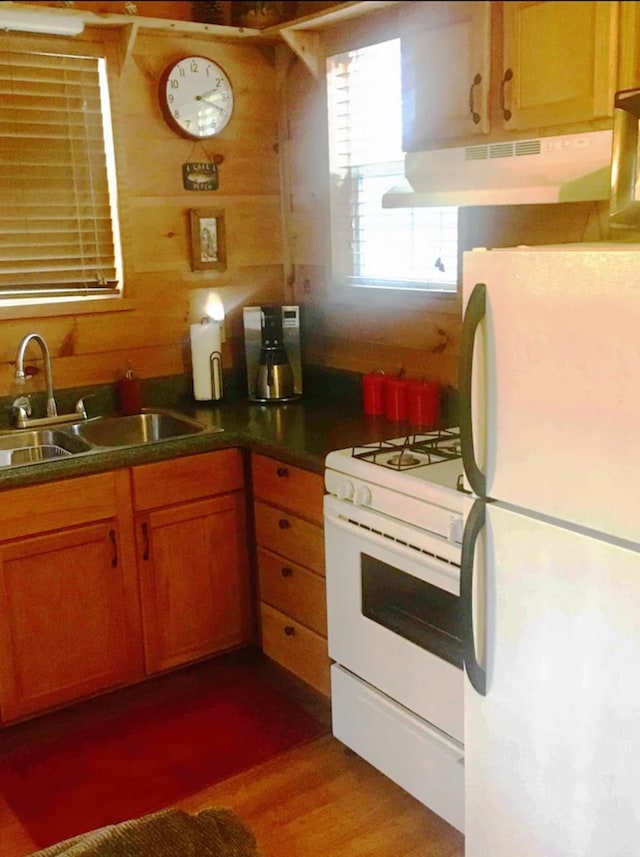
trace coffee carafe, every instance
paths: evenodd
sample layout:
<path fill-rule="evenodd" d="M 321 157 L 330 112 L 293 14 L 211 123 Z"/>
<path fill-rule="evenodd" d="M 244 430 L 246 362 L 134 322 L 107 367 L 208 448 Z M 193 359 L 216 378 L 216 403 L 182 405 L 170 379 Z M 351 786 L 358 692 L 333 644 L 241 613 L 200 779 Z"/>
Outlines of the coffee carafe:
<path fill-rule="evenodd" d="M 259 402 L 286 401 L 298 398 L 301 393 L 300 347 L 299 334 L 299 307 L 263 306 L 244 308 L 245 341 L 249 398 Z"/>

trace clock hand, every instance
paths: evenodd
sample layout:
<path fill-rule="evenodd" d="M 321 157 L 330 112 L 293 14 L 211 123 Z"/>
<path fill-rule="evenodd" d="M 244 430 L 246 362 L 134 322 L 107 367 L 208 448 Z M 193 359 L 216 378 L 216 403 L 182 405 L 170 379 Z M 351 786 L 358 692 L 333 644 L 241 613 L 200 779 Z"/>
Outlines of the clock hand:
<path fill-rule="evenodd" d="M 216 89 L 196 96 L 196 100 L 201 101 L 205 101 L 210 104 L 212 104 L 214 100 L 219 100 L 221 96 L 223 99 L 225 96 L 220 90 Z"/>

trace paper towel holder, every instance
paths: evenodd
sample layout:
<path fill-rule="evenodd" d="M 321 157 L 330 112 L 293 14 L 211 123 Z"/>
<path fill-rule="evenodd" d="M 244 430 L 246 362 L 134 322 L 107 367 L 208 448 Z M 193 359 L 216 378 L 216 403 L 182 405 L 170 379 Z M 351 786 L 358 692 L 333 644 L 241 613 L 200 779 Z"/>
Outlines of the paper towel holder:
<path fill-rule="evenodd" d="M 222 357 L 220 351 L 213 351 L 210 356 L 211 385 L 212 395 L 212 401 L 217 401 L 223 399 Z"/>
<path fill-rule="evenodd" d="M 209 357 L 209 361 L 211 380 L 211 401 L 220 401 L 223 397 L 222 355 L 220 351 L 216 350 L 210 353 Z M 212 323 L 222 326 L 220 322 L 208 316 L 203 316 L 200 323 L 204 325 Z"/>
<path fill-rule="evenodd" d="M 197 401 L 219 401 L 223 396 L 223 384 L 221 342 L 221 322 L 209 316 L 203 316 L 198 324 L 191 324 L 191 336 L 194 394 Z"/>

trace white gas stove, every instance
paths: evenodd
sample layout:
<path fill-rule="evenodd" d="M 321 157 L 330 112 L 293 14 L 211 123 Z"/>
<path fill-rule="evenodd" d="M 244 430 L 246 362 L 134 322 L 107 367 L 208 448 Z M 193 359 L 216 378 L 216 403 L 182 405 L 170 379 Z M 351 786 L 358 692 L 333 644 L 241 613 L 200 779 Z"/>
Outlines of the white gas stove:
<path fill-rule="evenodd" d="M 402 521 L 414 527 L 434 533 L 450 542 L 460 544 L 462 538 L 463 492 L 463 472 L 458 428 L 450 428 L 423 434 L 415 434 L 360 446 L 354 446 L 329 453 L 325 462 L 325 485 L 328 492 L 340 499 Z"/>
<path fill-rule="evenodd" d="M 324 520 L 329 654 L 332 660 L 332 730 L 336 737 L 457 828 L 464 829 L 464 748 L 461 619 L 459 603 L 461 546 L 465 500 L 459 433 L 455 428 L 338 450 L 329 454 L 325 462 Z"/>

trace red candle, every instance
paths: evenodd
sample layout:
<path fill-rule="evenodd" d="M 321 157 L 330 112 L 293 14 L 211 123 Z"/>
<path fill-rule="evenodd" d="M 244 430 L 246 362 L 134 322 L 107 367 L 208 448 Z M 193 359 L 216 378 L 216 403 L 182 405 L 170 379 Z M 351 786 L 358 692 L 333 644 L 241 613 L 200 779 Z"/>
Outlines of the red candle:
<path fill-rule="evenodd" d="M 385 388 L 387 377 L 381 370 L 363 375 L 362 382 L 363 408 L 365 414 L 370 415 L 383 415 L 385 411 Z"/>
<path fill-rule="evenodd" d="M 402 378 L 389 378 L 386 383 L 385 392 L 385 400 L 386 398 L 385 411 L 386 415 L 389 420 L 398 421 L 403 421 L 407 419 L 408 400 L 407 392 L 410 385 L 408 381 Z"/>
<path fill-rule="evenodd" d="M 409 386 L 407 397 L 408 421 L 415 426 L 432 427 L 440 421 L 441 413 L 439 384 L 423 381 L 412 381 Z"/>

